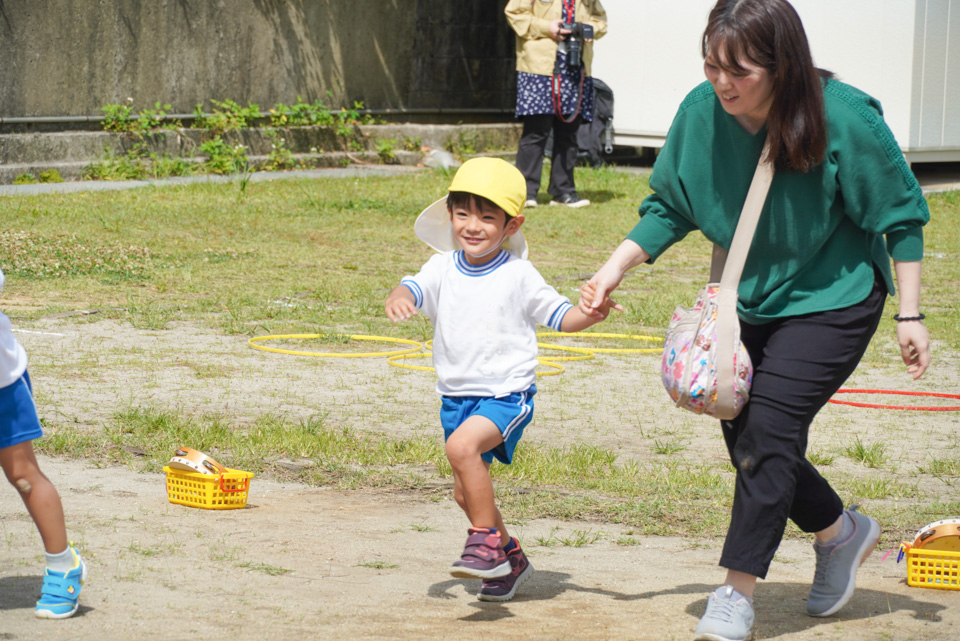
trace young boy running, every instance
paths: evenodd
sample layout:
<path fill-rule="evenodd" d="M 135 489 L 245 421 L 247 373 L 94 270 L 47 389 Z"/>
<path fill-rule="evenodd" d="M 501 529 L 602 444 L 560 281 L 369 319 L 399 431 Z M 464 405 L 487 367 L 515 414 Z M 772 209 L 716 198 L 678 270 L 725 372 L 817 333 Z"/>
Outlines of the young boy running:
<path fill-rule="evenodd" d="M 43 436 L 33 400 L 30 380 L 27 370 L 27 354 L 12 332 L 10 319 L 0 312 L 0 464 L 7 479 L 18 491 L 38 529 L 46 551 L 46 566 L 40 600 L 36 604 L 35 613 L 38 618 L 60 619 L 69 617 L 76 613 L 81 586 L 86 577 L 87 569 L 80 556 L 68 541 L 61 501 L 55 487 L 40 470 L 33 449 L 32 440 Z M 3 287 L 4 277 L 0 270 L 0 291 Z"/>
<path fill-rule="evenodd" d="M 609 303 L 594 315 L 574 306 L 549 285 L 526 258 L 527 248 L 520 228 L 524 221 L 522 210 L 526 196 L 526 181 L 519 170 L 501 159 L 477 158 L 465 162 L 456 173 L 447 196 L 425 209 L 414 226 L 418 237 L 440 253 L 430 258 L 417 275 L 405 277 L 386 299 L 386 315 L 396 323 L 422 311 L 434 324 L 433 361 L 438 377 L 437 391 L 442 395 L 441 420 L 446 442 L 446 454 L 453 471 L 456 500 L 471 523 L 462 557 L 450 568 L 454 577 L 483 579 L 477 598 L 487 601 L 507 601 L 533 571 L 516 538 L 509 536 L 495 501 L 489 470 L 493 458 L 510 465 L 519 439 L 532 417 L 537 359 L 536 322 L 562 332 L 578 332 L 607 317 Z"/>

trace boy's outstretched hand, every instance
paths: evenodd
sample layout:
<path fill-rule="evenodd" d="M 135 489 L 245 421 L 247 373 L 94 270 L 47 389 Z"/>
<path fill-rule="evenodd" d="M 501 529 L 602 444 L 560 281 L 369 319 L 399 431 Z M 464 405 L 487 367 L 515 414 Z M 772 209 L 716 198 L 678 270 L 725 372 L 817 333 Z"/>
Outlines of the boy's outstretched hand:
<path fill-rule="evenodd" d="M 417 310 L 412 292 L 405 286 L 401 285 L 392 290 L 385 303 L 385 311 L 389 319 L 396 323 L 402 320 L 406 320 L 417 314 Z"/>

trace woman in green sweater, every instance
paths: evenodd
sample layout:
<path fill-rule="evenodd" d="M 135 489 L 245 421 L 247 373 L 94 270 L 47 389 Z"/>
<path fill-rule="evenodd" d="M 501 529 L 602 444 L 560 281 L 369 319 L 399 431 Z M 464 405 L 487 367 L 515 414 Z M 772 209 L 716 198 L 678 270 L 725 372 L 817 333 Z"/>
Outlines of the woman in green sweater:
<path fill-rule="evenodd" d="M 816 571 L 806 608 L 811 616 L 831 616 L 851 598 L 858 566 L 875 546 L 881 529 L 875 519 L 843 507 L 842 500 L 805 457 L 809 427 L 818 411 L 854 371 L 879 323 L 886 296 L 896 294 L 891 258 L 899 291 L 897 338 L 907 370 L 916 380 L 929 367 L 929 338 L 919 306 L 924 224 L 930 219 L 926 202 L 874 99 L 814 67 L 803 26 L 793 7 L 784 0 L 720 0 L 712 10 L 701 44 L 707 81 L 693 90 L 681 104 L 650 178 L 652 193 L 640 206 L 640 221 L 583 290 L 586 301 L 604 302 L 630 268 L 655 261 L 666 249 L 696 229 L 721 247 L 728 248 L 765 140 L 769 139 L 775 173 L 739 285 L 740 337 L 750 353 L 755 373 L 749 402 L 736 419 L 720 422 L 731 460 L 737 470 L 732 516 L 719 565 L 727 569 L 725 583 L 709 596 L 707 609 L 697 628 L 697 640 L 748 639 L 753 623 L 752 597 L 756 580 L 765 576 L 789 518 L 815 537 Z"/>

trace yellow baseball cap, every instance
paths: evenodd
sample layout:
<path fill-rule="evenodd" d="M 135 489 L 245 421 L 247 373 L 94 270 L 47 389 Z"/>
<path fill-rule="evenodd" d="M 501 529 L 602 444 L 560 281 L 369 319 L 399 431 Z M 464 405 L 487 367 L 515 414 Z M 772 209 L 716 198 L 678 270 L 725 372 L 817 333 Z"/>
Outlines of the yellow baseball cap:
<path fill-rule="evenodd" d="M 447 192 L 466 192 L 486 198 L 502 209 L 509 217 L 515 217 L 522 212 L 526 196 L 526 181 L 521 172 L 513 165 L 501 159 L 488 157 L 468 159 L 458 170 Z M 445 196 L 427 207 L 419 216 L 415 224 L 415 234 L 429 246 L 439 252 L 452 251 L 460 249 L 452 232 Z M 527 258 L 528 249 L 521 231 L 506 238 L 502 246 L 504 250 L 520 258 Z"/>

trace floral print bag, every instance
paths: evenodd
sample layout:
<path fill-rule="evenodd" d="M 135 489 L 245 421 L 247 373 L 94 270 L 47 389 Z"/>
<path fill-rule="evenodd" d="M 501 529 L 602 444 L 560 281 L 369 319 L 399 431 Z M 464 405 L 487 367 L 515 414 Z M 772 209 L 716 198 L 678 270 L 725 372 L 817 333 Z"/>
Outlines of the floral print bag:
<path fill-rule="evenodd" d="M 753 370 L 749 354 L 740 341 L 740 326 L 737 314 L 737 289 L 744 265 L 773 175 L 773 165 L 767 159 L 768 146 L 764 146 L 728 254 L 715 244 L 710 283 L 700 291 L 693 306 L 689 308 L 679 306 L 675 309 L 666 333 L 661 368 L 662 381 L 670 397 L 678 407 L 724 420 L 734 419 L 749 399 Z M 717 283 L 716 277 L 722 266 L 722 275 Z"/>

